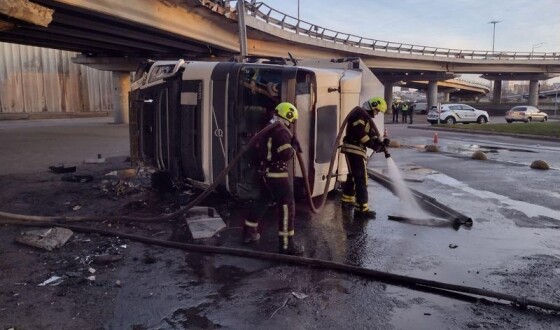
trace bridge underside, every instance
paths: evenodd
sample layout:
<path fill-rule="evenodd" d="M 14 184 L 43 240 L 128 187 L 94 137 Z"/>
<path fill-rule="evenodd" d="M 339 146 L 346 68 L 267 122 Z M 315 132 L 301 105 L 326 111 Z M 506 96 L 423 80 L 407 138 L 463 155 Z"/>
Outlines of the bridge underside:
<path fill-rule="evenodd" d="M 157 59 L 175 59 L 179 58 L 190 59 L 207 59 L 215 57 L 231 57 L 235 52 L 213 44 L 201 42 L 196 36 L 204 33 L 197 31 L 201 15 L 196 15 L 196 11 L 207 10 L 198 0 L 181 0 L 179 4 L 169 7 L 158 2 L 151 6 L 130 1 L 115 1 L 105 6 L 100 5 L 96 6 L 86 1 L 60 1 L 36 0 L 32 3 L 25 0 L 3 0 L 21 6 L 26 6 L 35 10 L 37 14 L 25 9 L 26 16 L 14 15 L 13 11 L 0 12 L 0 37 L 0 41 L 42 47 L 66 50 L 80 53 L 85 57 L 90 58 L 89 63 L 94 64 L 94 59 L 100 59 L 99 62 L 107 64 L 118 58 L 116 66 L 103 68 L 110 70 L 135 70 L 139 61 L 146 58 Z M 179 33 L 167 28 L 161 28 L 154 26 L 163 20 L 165 15 L 165 21 L 172 22 L 179 16 L 183 25 L 192 27 Z M 34 21 L 41 19 L 40 11 L 52 13 L 52 22 L 40 25 Z M 215 25 L 211 17 L 202 28 L 207 36 L 210 25 Z M 111 16 L 111 11 L 128 12 L 128 17 Z M 146 24 L 145 20 L 152 20 L 152 24 Z M 134 15 L 146 18 L 137 20 Z M 237 47 L 236 41 L 229 48 Z M 140 8 L 131 8 L 137 4 Z M 230 26 L 236 29 L 235 23 Z M 218 34 L 220 29 L 214 29 Z M 182 26 L 175 29 L 182 30 Z M 225 17 L 219 17 L 223 21 Z"/>

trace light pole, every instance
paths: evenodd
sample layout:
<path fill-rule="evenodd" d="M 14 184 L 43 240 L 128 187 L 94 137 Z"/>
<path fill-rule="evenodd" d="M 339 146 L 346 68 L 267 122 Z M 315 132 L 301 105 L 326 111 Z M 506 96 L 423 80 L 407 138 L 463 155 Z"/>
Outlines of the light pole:
<path fill-rule="evenodd" d="M 492 47 L 492 53 L 494 53 L 495 39 L 495 30 L 496 24 L 501 22 L 502 21 L 493 20 L 487 23 L 489 24 L 493 24 L 493 30 Z"/>
<path fill-rule="evenodd" d="M 533 44 L 532 46 L 531 55 L 533 54 L 534 50 L 534 49 L 542 47 L 545 43 L 546 42 L 540 42 L 542 43 Z"/>
<path fill-rule="evenodd" d="M 300 19 L 300 0 L 297 0 L 297 18 L 299 22 Z"/>

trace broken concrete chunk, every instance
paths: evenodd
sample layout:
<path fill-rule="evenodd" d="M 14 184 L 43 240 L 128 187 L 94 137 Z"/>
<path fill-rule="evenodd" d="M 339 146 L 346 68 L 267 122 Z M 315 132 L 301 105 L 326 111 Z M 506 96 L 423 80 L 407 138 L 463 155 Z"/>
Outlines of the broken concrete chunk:
<path fill-rule="evenodd" d="M 14 239 L 18 242 L 27 245 L 51 251 L 54 249 L 61 247 L 68 241 L 73 234 L 71 230 L 65 228 L 55 227 L 55 228 L 35 230 L 28 231 L 22 234 Z"/>
<path fill-rule="evenodd" d="M 202 207 L 195 207 L 190 210 L 186 215 L 187 219 L 186 220 L 193 238 L 194 239 L 209 238 L 215 235 L 218 231 L 222 229 L 226 226 L 224 222 L 214 208 Z"/>
<path fill-rule="evenodd" d="M 121 260 L 123 257 L 123 255 L 110 255 L 107 254 L 103 255 L 95 255 L 93 258 L 93 263 L 98 264 L 107 264 Z"/>

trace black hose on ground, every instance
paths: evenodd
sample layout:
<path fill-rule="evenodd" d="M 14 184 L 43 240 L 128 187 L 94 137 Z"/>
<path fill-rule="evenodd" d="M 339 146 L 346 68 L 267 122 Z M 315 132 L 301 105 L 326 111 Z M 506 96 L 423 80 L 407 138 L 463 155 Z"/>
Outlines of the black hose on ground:
<path fill-rule="evenodd" d="M 296 265 L 313 267 L 341 272 L 365 277 L 369 279 L 400 285 L 412 288 L 431 288 L 477 295 L 508 301 L 516 304 L 522 307 L 533 306 L 547 310 L 560 311 L 560 305 L 544 302 L 521 296 L 521 297 L 489 290 L 440 282 L 385 272 L 318 259 L 294 256 L 265 252 L 233 248 L 192 244 L 168 241 L 112 231 L 65 224 L 61 224 L 56 226 L 84 233 L 94 233 L 106 236 L 116 236 L 147 244 L 180 249 L 191 252 L 231 255 L 241 257 L 252 258 Z M 50 227 L 54 224 L 48 222 L 35 222 L 11 220 L 0 220 L 0 224 L 42 227 Z"/>
<path fill-rule="evenodd" d="M 99 221 L 114 220 L 119 221 L 142 222 L 149 222 L 171 220 L 185 213 L 190 209 L 195 206 L 210 194 L 221 182 L 229 172 L 237 163 L 242 156 L 264 135 L 279 125 L 285 126 L 279 122 L 267 126 L 257 133 L 230 162 L 226 168 L 216 177 L 211 185 L 199 195 L 184 207 L 177 211 L 166 215 L 154 217 L 140 217 L 120 216 L 98 217 L 84 216 L 86 217 L 46 216 L 37 216 L 17 214 L 0 211 L 0 217 L 19 220 L 30 221 L 44 221 L 60 223 L 65 222 L 78 222 Z"/>

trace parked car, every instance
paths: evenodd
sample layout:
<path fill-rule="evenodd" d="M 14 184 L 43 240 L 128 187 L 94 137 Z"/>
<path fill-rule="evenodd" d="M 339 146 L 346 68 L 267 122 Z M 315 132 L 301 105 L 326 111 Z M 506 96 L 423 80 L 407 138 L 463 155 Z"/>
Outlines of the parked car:
<path fill-rule="evenodd" d="M 546 122 L 548 119 L 548 115 L 544 112 L 540 111 L 536 106 L 526 106 L 516 106 L 512 108 L 506 112 L 505 117 L 507 123 L 511 123 L 515 121 L 522 121 L 526 123 L 529 123 L 533 121 L 539 121 Z"/>
<path fill-rule="evenodd" d="M 489 122 L 490 118 L 487 112 L 482 110 L 477 109 L 465 104 L 441 104 L 441 111 L 438 115 L 437 106 L 432 106 L 427 116 L 427 121 L 432 124 L 438 124 L 438 118 L 441 123 L 451 124 L 460 123 L 476 123 L 483 124 Z"/>
<path fill-rule="evenodd" d="M 427 103 L 423 102 L 416 102 L 418 103 L 414 103 L 413 108 L 414 106 L 414 113 L 419 114 L 425 114 L 428 112 L 427 109 Z"/>

